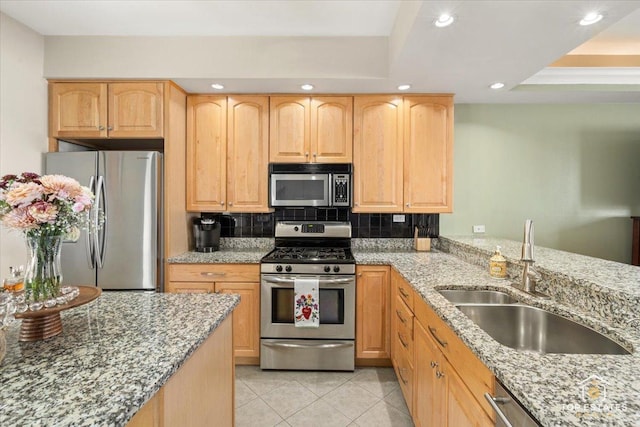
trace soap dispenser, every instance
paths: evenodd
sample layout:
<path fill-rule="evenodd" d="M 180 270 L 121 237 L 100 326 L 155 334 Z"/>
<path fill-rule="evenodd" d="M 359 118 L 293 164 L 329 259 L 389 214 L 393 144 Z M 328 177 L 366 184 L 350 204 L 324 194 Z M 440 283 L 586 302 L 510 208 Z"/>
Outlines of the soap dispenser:
<path fill-rule="evenodd" d="M 493 255 L 490 259 L 490 264 L 489 268 L 490 276 L 497 279 L 505 279 L 507 275 L 507 266 L 506 259 L 502 255 L 500 251 L 500 246 L 496 246 L 496 249 Z"/>

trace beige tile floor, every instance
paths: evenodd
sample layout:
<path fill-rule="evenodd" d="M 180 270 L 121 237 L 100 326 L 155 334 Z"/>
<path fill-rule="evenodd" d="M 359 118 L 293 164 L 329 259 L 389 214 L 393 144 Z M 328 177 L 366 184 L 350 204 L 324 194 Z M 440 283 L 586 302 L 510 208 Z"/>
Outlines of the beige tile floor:
<path fill-rule="evenodd" d="M 342 427 L 346 426 L 389 427 L 409 427 L 413 426 L 396 377 L 392 368 L 359 368 L 354 372 L 266 371 L 253 366 L 236 366 L 235 403 L 236 408 L 235 421 L 236 427 L 299 427 Z"/>

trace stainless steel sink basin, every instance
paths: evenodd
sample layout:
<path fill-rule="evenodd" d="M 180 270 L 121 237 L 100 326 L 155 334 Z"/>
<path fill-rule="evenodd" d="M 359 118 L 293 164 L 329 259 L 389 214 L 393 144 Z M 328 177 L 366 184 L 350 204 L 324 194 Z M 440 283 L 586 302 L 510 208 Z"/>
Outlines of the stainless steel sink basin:
<path fill-rule="evenodd" d="M 438 290 L 438 292 L 451 302 L 455 304 L 510 304 L 517 303 L 517 300 L 506 293 L 500 291 L 488 290 L 453 289 L 451 290 Z"/>
<path fill-rule="evenodd" d="M 583 325 L 539 308 L 519 304 L 511 305 L 478 305 L 460 305 L 456 307 L 460 310 L 499 343 L 518 350 L 525 350 L 543 353 L 607 354 L 631 354 L 628 350 L 601 334 Z"/>

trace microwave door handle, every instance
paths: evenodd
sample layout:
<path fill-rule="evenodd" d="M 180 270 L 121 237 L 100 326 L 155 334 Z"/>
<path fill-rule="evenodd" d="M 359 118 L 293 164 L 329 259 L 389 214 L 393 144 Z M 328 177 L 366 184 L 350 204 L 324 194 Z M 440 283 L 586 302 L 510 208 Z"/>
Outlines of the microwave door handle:
<path fill-rule="evenodd" d="M 327 206 L 331 206 L 330 207 L 334 205 L 334 200 L 333 196 L 334 192 L 334 181 L 333 174 L 329 172 L 328 177 L 328 197 Z"/>

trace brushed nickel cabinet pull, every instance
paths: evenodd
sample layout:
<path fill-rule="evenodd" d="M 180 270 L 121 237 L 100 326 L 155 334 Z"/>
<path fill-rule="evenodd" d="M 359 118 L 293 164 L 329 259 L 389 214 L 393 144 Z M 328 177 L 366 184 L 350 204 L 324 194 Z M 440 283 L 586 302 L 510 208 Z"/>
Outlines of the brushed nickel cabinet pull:
<path fill-rule="evenodd" d="M 436 334 L 436 329 L 430 326 L 428 328 L 430 333 L 435 340 L 443 347 L 445 347 L 447 346 L 447 342 L 440 339 Z"/>
<path fill-rule="evenodd" d="M 223 272 L 201 272 L 200 274 L 203 276 L 207 277 L 220 276 L 224 276 L 227 274 Z"/>

